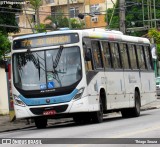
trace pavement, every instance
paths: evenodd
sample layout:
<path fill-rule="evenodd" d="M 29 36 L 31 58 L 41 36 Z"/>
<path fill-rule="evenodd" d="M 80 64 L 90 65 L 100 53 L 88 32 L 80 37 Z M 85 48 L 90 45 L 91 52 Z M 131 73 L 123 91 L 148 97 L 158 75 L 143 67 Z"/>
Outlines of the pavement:
<path fill-rule="evenodd" d="M 35 125 L 33 121 L 29 120 L 29 123 L 26 119 L 18 120 L 10 121 L 10 116 L 8 115 L 0 115 L 0 133 L 5 132 L 17 130 L 28 129 L 26 128 L 31 128 L 35 127 Z M 160 97 L 158 97 L 156 101 L 153 102 L 142 107 L 141 106 L 141 111 L 143 111 L 153 109 L 160 109 Z M 50 123 L 52 125 L 60 123 L 68 122 L 72 121 L 72 118 L 67 118 L 63 119 L 53 119 L 48 121 L 48 125 Z M 111 114 L 107 114 L 107 118 L 108 117 L 115 114 L 109 113 Z"/>

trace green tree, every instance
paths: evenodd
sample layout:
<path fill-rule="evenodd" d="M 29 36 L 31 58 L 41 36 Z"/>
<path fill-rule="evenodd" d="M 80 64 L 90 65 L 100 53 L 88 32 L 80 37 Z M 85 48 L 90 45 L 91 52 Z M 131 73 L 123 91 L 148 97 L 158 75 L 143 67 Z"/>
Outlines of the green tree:
<path fill-rule="evenodd" d="M 44 21 L 51 21 L 49 22 L 51 23 L 47 24 L 47 28 L 50 29 L 56 30 L 58 28 L 63 27 L 67 27 L 69 25 L 67 17 L 64 17 L 62 12 L 59 12 L 55 15 L 57 16 L 47 16 Z"/>
<path fill-rule="evenodd" d="M 126 0 L 125 10 L 126 14 L 126 22 L 125 20 L 126 28 L 128 28 L 139 27 L 148 26 L 149 21 L 147 21 L 143 22 L 143 13 L 142 4 L 142 0 Z M 106 14 L 107 16 L 107 22 L 110 22 L 110 20 L 112 20 L 109 27 L 109 28 L 114 29 L 118 29 L 119 27 L 119 1 L 117 1 L 115 8 L 116 9 L 108 9 Z M 143 31 L 139 31 L 125 32 L 135 36 L 141 36 L 145 34 L 147 34 L 148 30 L 141 30 Z M 148 6 L 147 1 L 144 1 L 144 20 L 148 20 Z M 158 20 L 160 17 L 160 5 L 159 7 L 160 0 L 156 0 L 156 16 Z M 152 7 L 152 18 L 154 18 L 154 13 L 153 6 Z M 157 24 L 159 23 L 157 20 Z M 151 4 L 153 5 L 153 3 Z"/>
<path fill-rule="evenodd" d="M 10 51 L 10 43 L 8 39 L 8 33 L 15 33 L 19 32 L 18 24 L 15 18 L 16 14 L 20 12 L 21 7 L 20 5 L 16 5 L 2 4 L 4 5 L 0 5 L 0 26 L 1 24 L 0 29 L 0 60 L 4 59 L 4 55 Z M 11 26 L 16 26 L 16 28 L 12 27 L 8 27 Z"/>
<path fill-rule="evenodd" d="M 35 25 L 34 28 L 37 34 L 38 33 L 46 32 L 46 25 L 41 23 L 39 25 Z"/>
<path fill-rule="evenodd" d="M 45 24 L 40 23 L 39 9 L 41 5 L 42 6 L 43 3 L 42 0 L 29 0 L 32 8 L 34 9 L 35 13 L 35 19 L 36 17 L 35 24 L 34 28 L 36 32 L 37 33 L 46 32 L 46 28 Z"/>
<path fill-rule="evenodd" d="M 84 28 L 84 24 L 85 26 L 84 22 L 79 22 L 78 19 L 74 18 L 72 18 L 71 20 L 70 18 L 71 26 L 73 29 L 80 29 Z"/>
<path fill-rule="evenodd" d="M 57 16 L 47 16 L 45 20 L 46 21 L 50 20 L 49 21 L 51 22 L 47 25 L 47 28 L 54 30 L 56 30 L 58 28 L 69 27 L 69 23 L 68 19 L 70 18 L 65 17 L 62 12 L 59 12 L 55 15 Z M 80 22 L 75 18 L 71 18 L 70 20 L 71 24 L 71 28 L 75 29 L 79 29 L 84 28 L 84 22 Z"/>
<path fill-rule="evenodd" d="M 1 33 L 0 34 L 0 60 L 4 59 L 5 58 L 5 54 L 10 52 L 11 48 L 11 44 L 7 37 L 8 36 L 6 36 Z"/>
<path fill-rule="evenodd" d="M 42 6 L 42 0 L 29 0 L 32 8 L 35 10 L 36 22 L 37 25 L 40 25 L 39 10 L 40 6 Z"/>
<path fill-rule="evenodd" d="M 17 9 L 21 9 L 21 7 L 22 6 L 18 5 L 13 4 L 15 5 L 2 4 L 4 5 L 0 5 L 0 24 L 1 24 L 0 28 L 0 32 L 5 35 L 8 35 L 8 33 L 15 33 L 19 32 L 18 24 L 15 18 L 16 14 L 17 13 L 21 11 L 19 10 L 14 10 Z M 9 27 L 5 26 L 7 25 L 12 26 L 17 26 L 17 28 Z"/>
<path fill-rule="evenodd" d="M 160 33 L 157 29 L 153 28 L 155 29 L 150 29 L 148 33 L 148 35 L 150 38 L 154 38 L 154 40 L 157 45 L 157 52 L 158 60 L 160 60 Z"/>

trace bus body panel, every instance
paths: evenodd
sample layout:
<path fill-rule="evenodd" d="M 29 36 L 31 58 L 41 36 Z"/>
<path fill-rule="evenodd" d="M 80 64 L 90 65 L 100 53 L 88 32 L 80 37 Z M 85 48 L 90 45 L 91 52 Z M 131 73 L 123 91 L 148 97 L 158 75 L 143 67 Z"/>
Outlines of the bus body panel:
<path fill-rule="evenodd" d="M 129 107 L 129 100 L 126 96 L 125 98 L 125 88 L 123 75 L 123 71 L 122 70 L 120 71 L 115 72 L 113 71 L 106 71 L 105 76 L 106 74 L 106 81 L 107 79 L 106 83 L 107 89 L 106 94 L 107 92 L 107 107 L 109 110 L 112 109 L 127 107 Z"/>

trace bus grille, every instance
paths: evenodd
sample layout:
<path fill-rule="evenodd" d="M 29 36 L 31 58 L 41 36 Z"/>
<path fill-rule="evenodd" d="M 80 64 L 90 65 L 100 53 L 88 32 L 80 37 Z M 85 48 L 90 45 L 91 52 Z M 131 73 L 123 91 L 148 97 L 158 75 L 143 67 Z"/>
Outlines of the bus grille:
<path fill-rule="evenodd" d="M 30 108 L 30 110 L 33 114 L 38 115 L 42 115 L 44 111 L 49 110 L 55 110 L 57 114 L 58 113 L 61 113 L 65 111 L 66 111 L 66 110 L 68 107 L 68 105 L 63 105 L 59 106 L 55 106 L 49 107 L 38 108 L 40 107 L 36 108 Z"/>

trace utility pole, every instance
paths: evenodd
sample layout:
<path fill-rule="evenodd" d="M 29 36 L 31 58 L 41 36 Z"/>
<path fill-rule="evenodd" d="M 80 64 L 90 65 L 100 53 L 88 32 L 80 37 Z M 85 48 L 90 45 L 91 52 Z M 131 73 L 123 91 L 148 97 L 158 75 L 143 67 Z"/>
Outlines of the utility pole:
<path fill-rule="evenodd" d="M 67 0 L 67 4 L 68 14 L 68 18 L 69 28 L 71 29 L 70 14 L 70 0 Z"/>
<path fill-rule="evenodd" d="M 120 0 L 119 3 L 119 27 L 120 31 L 124 33 L 125 34 L 126 33 L 125 20 L 125 0 Z"/>
<path fill-rule="evenodd" d="M 155 22 L 154 20 L 155 24 L 155 28 L 157 28 L 156 15 L 156 9 L 155 4 L 155 0 L 153 0 L 154 10 L 154 18 Z"/>

